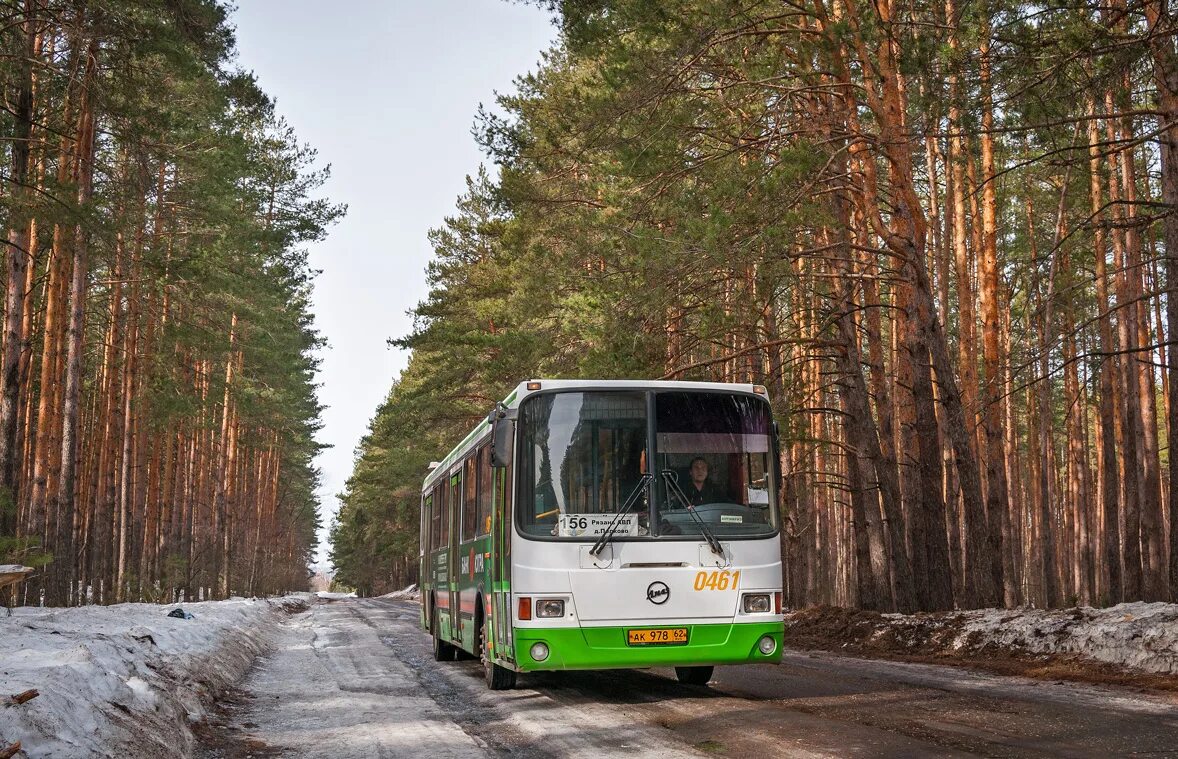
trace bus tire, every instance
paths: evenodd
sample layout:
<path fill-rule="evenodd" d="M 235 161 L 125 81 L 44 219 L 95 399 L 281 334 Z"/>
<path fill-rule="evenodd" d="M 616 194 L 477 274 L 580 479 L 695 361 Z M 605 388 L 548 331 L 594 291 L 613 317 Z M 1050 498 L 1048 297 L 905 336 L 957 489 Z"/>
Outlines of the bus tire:
<path fill-rule="evenodd" d="M 435 661 L 442 662 L 454 661 L 456 650 L 454 646 L 448 642 L 441 640 L 438 629 L 436 608 L 431 602 L 431 622 L 430 627 L 433 646 L 433 656 Z"/>
<path fill-rule="evenodd" d="M 447 642 L 441 640 L 437 637 L 433 637 L 433 656 L 435 661 L 442 662 L 447 662 L 454 661 L 455 657 L 455 649 L 453 645 Z"/>
<path fill-rule="evenodd" d="M 478 646 L 488 688 L 493 691 L 514 689 L 517 681 L 517 673 L 496 663 L 488 656 L 486 643 L 487 637 L 487 627 L 485 619 L 480 619 L 480 624 L 476 629 L 478 633 Z"/>
<path fill-rule="evenodd" d="M 679 682 L 683 684 L 694 685 L 706 685 L 712 677 L 714 670 L 714 666 L 689 666 L 685 667 L 675 667 L 676 675 Z"/>

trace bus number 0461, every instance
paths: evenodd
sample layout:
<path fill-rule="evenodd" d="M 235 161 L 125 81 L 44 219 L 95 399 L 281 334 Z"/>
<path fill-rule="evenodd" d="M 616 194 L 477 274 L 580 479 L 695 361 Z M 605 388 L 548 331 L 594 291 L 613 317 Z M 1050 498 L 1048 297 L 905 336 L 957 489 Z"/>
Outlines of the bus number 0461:
<path fill-rule="evenodd" d="M 739 584 L 740 570 L 732 571 L 724 570 L 722 571 L 702 571 L 697 573 L 694 582 L 694 590 L 698 591 L 709 590 L 725 591 L 730 589 L 736 590 Z"/>

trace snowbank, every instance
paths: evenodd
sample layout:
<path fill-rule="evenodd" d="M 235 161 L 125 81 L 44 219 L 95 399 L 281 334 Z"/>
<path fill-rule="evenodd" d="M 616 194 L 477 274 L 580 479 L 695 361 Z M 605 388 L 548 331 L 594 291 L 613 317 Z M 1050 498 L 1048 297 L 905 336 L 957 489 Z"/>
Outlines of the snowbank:
<path fill-rule="evenodd" d="M 17 608 L 9 618 L 0 613 L 0 697 L 36 688 L 40 696 L 22 705 L 0 709 L 0 749 L 19 740 L 27 757 L 75 757 L 88 756 L 151 757 L 185 755 L 192 751 L 194 739 L 188 725 L 204 716 L 204 706 L 219 690 L 241 679 L 266 643 L 268 632 L 283 614 L 306 608 L 306 601 L 297 597 L 272 601 L 237 599 L 182 605 L 195 618 L 185 619 L 166 616 L 175 606 L 136 604 L 61 609 Z"/>
<path fill-rule="evenodd" d="M 420 600 L 420 592 L 417 584 L 412 584 L 401 590 L 391 592 L 378 597 L 379 598 L 411 600 Z"/>
<path fill-rule="evenodd" d="M 1178 604 L 1137 602 L 1101 609 L 1086 607 L 1058 610 L 1019 609 L 1011 610 L 993 609 L 913 615 L 889 614 L 822 607 L 796 611 L 785 616 L 786 645 L 889 655 L 894 654 L 982 659 L 989 657 L 1068 657 L 1098 662 L 1131 671 L 1161 675 L 1178 675 Z"/>
<path fill-rule="evenodd" d="M 1083 607 L 1067 610 L 987 610 L 964 612 L 965 622 L 956 642 L 957 647 L 977 648 L 991 645 L 1043 654 L 1070 653 L 1098 661 L 1152 673 L 1178 675 L 1178 604 L 1136 602 L 1122 604 L 1106 609 Z"/>
<path fill-rule="evenodd" d="M 318 599 L 331 601 L 338 600 L 343 600 L 357 597 L 355 592 L 340 592 L 318 591 L 314 594 Z"/>

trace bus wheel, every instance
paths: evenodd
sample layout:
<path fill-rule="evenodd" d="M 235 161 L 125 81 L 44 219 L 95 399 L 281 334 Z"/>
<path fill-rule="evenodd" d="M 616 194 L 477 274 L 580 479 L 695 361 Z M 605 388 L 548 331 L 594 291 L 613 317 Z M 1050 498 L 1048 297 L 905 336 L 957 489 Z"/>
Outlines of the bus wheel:
<path fill-rule="evenodd" d="M 438 629 L 436 607 L 431 612 L 431 623 L 430 628 L 432 637 L 433 649 L 433 656 L 435 660 L 441 662 L 454 661 L 456 649 L 453 645 L 440 639 Z"/>
<path fill-rule="evenodd" d="M 447 642 L 441 640 L 437 637 L 433 637 L 433 654 L 435 661 L 442 662 L 454 661 L 455 657 L 455 649 L 453 645 Z"/>
<path fill-rule="evenodd" d="M 706 685 L 713 676 L 714 666 L 690 666 L 688 667 L 675 667 L 676 675 L 679 682 L 683 684 L 694 685 Z"/>
<path fill-rule="evenodd" d="M 517 673 L 494 662 L 488 657 L 486 644 L 487 636 L 487 624 L 484 618 L 478 629 L 478 646 L 487 684 L 490 690 L 510 690 L 515 688 L 517 679 Z"/>

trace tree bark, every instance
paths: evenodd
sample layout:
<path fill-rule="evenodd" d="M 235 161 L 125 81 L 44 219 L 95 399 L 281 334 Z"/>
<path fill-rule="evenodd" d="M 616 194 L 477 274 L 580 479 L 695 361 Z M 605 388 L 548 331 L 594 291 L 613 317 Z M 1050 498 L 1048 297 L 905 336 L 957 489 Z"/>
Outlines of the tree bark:
<path fill-rule="evenodd" d="M 79 405 L 82 383 L 82 361 L 87 290 L 89 230 L 79 222 L 73 229 L 73 256 L 69 295 L 70 317 L 67 329 L 65 384 L 63 391 L 60 467 L 57 488 L 58 547 L 73 561 L 73 522 L 75 515 L 75 475 L 78 451 Z M 77 200 L 80 207 L 86 207 L 91 199 L 94 150 L 94 112 L 91 92 L 97 71 L 98 42 L 95 37 L 90 43 L 87 55 L 79 120 L 77 172 L 75 179 L 77 186 Z M 72 582 L 75 573 L 66 565 L 63 579 Z"/>
<path fill-rule="evenodd" d="M 987 497 L 986 508 L 990 537 L 990 570 L 995 587 L 1002 588 L 1006 606 L 1016 605 L 1018 596 L 1017 589 L 1009 580 L 1011 559 L 1002 546 L 1003 517 L 1009 514 L 1008 481 L 1001 417 L 1002 402 L 1001 359 L 999 343 L 1000 319 L 998 302 L 1000 289 L 997 244 L 997 218 L 996 175 L 993 144 L 993 110 L 990 65 L 990 25 L 986 18 L 980 32 L 979 47 L 982 129 L 980 137 L 982 182 L 981 221 L 983 246 L 981 251 L 979 292 L 981 307 L 985 380 L 983 386 L 983 424 L 985 433 Z"/>
<path fill-rule="evenodd" d="M 1167 418 L 1170 452 L 1168 465 L 1169 483 L 1168 497 L 1169 541 L 1168 583 L 1170 600 L 1178 601 L 1178 457 L 1175 453 L 1174 441 L 1178 439 L 1178 126 L 1178 58 L 1171 34 L 1154 33 L 1150 37 L 1150 49 L 1153 62 L 1155 82 L 1158 88 L 1159 121 L 1170 126 L 1159 135 L 1161 151 L 1161 179 L 1162 201 L 1169 209 L 1162 222 L 1166 253 L 1165 262 L 1167 302 L 1166 331 L 1170 341 L 1167 347 Z M 1144 7 L 1150 27 L 1156 31 L 1174 28 L 1174 19 L 1165 0 L 1146 0 Z"/>
<path fill-rule="evenodd" d="M 17 425 L 21 390 L 19 364 L 24 337 L 25 315 L 25 287 L 30 261 L 31 239 L 29 235 L 31 217 L 26 206 L 29 200 L 30 146 L 33 122 L 34 79 L 33 64 L 38 55 L 39 39 L 38 23 L 39 7 L 37 0 L 25 0 L 21 28 L 23 39 L 22 53 L 17 68 L 19 75 L 12 117 L 10 188 L 7 200 L 9 211 L 8 249 L 3 342 L 3 354 L 0 360 L 0 535 L 15 533 L 18 476 Z"/>

